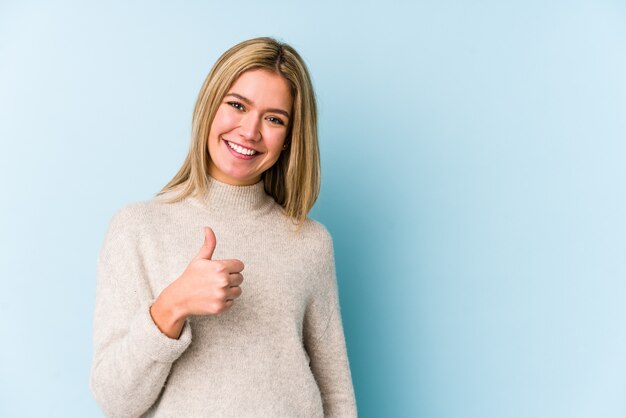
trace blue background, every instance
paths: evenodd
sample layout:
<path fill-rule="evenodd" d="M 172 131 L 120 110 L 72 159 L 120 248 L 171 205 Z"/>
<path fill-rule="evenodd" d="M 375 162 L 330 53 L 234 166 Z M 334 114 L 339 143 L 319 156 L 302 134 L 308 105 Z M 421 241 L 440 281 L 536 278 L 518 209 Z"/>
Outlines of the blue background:
<path fill-rule="evenodd" d="M 256 36 L 272 35 L 295 46 L 309 64 L 319 99 L 323 182 L 322 193 L 312 215 L 327 226 L 334 236 L 343 317 L 360 417 L 626 417 L 626 408 L 626 70 L 626 4 L 618 1 L 426 1 L 269 2 L 164 2 L 4 1 L 0 3 L 0 176 L 3 180 L 0 225 L 0 332 L 0 417 L 81 417 L 101 415 L 88 389 L 96 258 L 113 212 L 127 203 L 151 198 L 175 173 L 187 153 L 193 104 L 203 79 L 218 56 L 235 43 Z"/>

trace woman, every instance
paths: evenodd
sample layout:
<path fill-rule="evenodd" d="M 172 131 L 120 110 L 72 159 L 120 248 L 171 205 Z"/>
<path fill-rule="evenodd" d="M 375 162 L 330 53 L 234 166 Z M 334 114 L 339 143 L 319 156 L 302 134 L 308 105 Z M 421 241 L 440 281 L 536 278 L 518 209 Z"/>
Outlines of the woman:
<path fill-rule="evenodd" d="M 94 322 L 94 353 L 90 381 L 91 390 L 104 412 L 109 416 L 208 417 L 279 417 L 356 416 L 356 406 L 341 319 L 331 237 L 323 225 L 306 217 L 319 192 L 319 157 L 314 93 L 305 63 L 293 48 L 269 38 L 255 38 L 234 46 L 219 58 L 202 86 L 193 115 L 192 142 L 184 164 L 174 178 L 152 200 L 130 204 L 114 213 L 98 259 L 97 288 Z"/>

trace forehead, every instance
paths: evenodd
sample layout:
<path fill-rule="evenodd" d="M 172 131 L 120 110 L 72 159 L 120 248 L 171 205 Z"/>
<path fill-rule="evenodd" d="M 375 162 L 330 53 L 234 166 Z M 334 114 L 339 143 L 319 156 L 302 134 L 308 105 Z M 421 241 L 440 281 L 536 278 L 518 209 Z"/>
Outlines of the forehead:
<path fill-rule="evenodd" d="M 265 69 L 253 69 L 242 73 L 232 84 L 227 93 L 236 93 L 249 99 L 256 105 L 260 107 L 277 108 L 283 108 L 290 109 L 292 104 L 292 97 L 290 87 L 288 81 L 281 75 Z"/>

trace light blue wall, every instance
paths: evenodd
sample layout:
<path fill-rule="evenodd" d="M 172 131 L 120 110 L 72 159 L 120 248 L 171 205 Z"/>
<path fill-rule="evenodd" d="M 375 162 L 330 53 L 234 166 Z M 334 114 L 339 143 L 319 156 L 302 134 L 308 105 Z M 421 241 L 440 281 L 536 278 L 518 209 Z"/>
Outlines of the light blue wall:
<path fill-rule="evenodd" d="M 16 1 L 0 2 L 0 176 L 3 180 L 0 225 L 0 333 L 0 417 L 76 417 L 101 416 L 88 390 L 96 258 L 112 213 L 127 202 L 148 199 L 174 175 L 187 150 L 192 109 L 198 89 L 215 59 L 236 41 L 268 34 L 295 45 L 309 63 L 319 97 L 324 189 L 313 213 L 334 235 L 343 319 L 361 417 L 499 418 L 504 417 L 625 417 L 626 409 L 626 3 L 615 1 L 464 1 L 168 2 Z"/>

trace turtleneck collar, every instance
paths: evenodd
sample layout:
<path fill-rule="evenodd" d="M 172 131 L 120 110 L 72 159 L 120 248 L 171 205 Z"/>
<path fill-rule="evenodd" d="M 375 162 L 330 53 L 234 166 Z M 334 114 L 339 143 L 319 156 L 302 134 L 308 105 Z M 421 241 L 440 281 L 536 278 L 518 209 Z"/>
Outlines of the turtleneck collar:
<path fill-rule="evenodd" d="M 253 185 L 242 186 L 238 186 L 225 183 L 207 175 L 207 193 L 194 199 L 203 206 L 211 210 L 220 211 L 238 211 L 245 210 L 252 211 L 260 209 L 266 206 L 272 202 L 273 198 L 265 192 L 263 179 Z"/>

